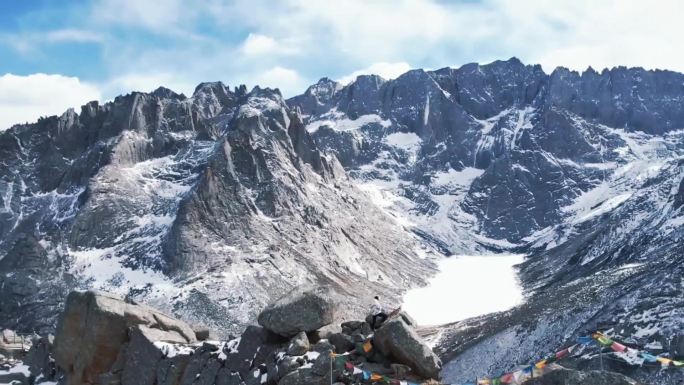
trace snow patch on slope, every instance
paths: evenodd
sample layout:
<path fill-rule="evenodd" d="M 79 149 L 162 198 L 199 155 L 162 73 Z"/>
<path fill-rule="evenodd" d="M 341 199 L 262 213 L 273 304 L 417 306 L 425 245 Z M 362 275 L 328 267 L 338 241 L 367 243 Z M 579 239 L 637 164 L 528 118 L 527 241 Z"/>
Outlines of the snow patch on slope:
<path fill-rule="evenodd" d="M 356 130 L 370 124 L 378 124 L 386 128 L 391 126 L 391 121 L 382 119 L 378 114 L 369 114 L 360 116 L 356 119 L 351 119 L 344 114 L 334 109 L 321 116 L 322 119 L 311 122 L 307 124 L 306 129 L 309 133 L 313 133 L 323 126 L 327 126 L 337 131 L 349 131 Z"/>

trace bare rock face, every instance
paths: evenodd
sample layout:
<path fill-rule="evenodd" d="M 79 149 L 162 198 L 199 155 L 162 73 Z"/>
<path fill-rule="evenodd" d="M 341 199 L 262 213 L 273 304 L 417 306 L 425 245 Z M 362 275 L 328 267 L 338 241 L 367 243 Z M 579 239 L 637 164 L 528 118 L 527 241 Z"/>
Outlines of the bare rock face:
<path fill-rule="evenodd" d="M 195 341 L 195 334 L 187 324 L 169 317 L 149 307 L 127 303 L 117 298 L 88 292 L 72 292 L 67 299 L 64 313 L 58 325 L 54 349 L 54 356 L 56 363 L 65 373 L 70 385 L 96 383 L 99 376 L 110 371 L 117 360 L 121 360 L 122 345 L 130 342 L 129 329 L 133 327 L 144 337 L 149 340 L 191 343 Z"/>
<path fill-rule="evenodd" d="M 441 365 L 441 361 L 432 351 L 417 333 L 400 318 L 395 318 L 387 322 L 375 332 L 374 343 L 384 355 L 395 358 L 398 362 L 409 366 L 418 374 L 425 377 L 438 379 L 440 375 Z"/>
<path fill-rule="evenodd" d="M 316 288 L 300 288 L 282 297 L 275 302 L 269 305 L 259 314 L 258 321 L 260 325 L 274 333 L 284 336 L 290 337 L 302 332 L 312 332 L 333 322 L 336 306 L 331 289 L 326 287 L 318 287 Z"/>

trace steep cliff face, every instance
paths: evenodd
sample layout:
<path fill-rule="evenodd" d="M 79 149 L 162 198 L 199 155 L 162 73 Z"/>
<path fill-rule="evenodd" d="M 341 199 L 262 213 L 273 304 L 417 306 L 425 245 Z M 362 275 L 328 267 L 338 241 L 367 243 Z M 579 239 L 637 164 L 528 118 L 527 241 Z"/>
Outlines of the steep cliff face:
<path fill-rule="evenodd" d="M 404 198 L 422 218 L 434 216 L 434 206 L 446 207 L 453 222 L 467 222 L 485 237 L 521 245 L 532 233 L 563 221 L 563 210 L 582 194 L 603 182 L 614 169 L 613 164 L 630 162 L 630 154 L 619 150 L 628 146 L 630 132 L 641 132 L 648 135 L 662 135 L 684 126 L 682 100 L 684 75 L 672 72 L 620 67 L 598 73 L 590 69 L 581 74 L 560 67 L 548 76 L 539 66 L 525 66 L 515 58 L 485 65 L 469 64 L 457 69 L 447 68 L 435 71 L 412 70 L 396 79 L 388 81 L 365 75 L 343 88 L 324 78 L 304 94 L 287 101 L 302 110 L 308 129 L 320 147 L 337 154 L 343 165 L 354 174 L 389 193 Z M 469 249 L 455 245 L 465 236 L 456 229 L 445 231 L 424 226 L 423 231 L 436 242 L 445 241 L 451 252 Z M 458 199 L 448 199 L 453 193 L 443 194 L 444 172 L 463 182 L 462 172 L 478 177 L 465 182 L 467 191 Z M 310 96 L 322 88 L 336 91 L 323 93 L 314 101 Z M 388 179 L 394 179 L 393 186 L 387 186 Z"/>

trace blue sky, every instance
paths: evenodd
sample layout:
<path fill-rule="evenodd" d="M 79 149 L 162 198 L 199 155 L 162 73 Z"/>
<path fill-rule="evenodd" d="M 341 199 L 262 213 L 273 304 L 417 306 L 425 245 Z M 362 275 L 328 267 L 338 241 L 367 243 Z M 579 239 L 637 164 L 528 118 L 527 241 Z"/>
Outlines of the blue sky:
<path fill-rule="evenodd" d="M 621 65 L 684 70 L 684 57 L 680 41 L 684 28 L 678 19 L 684 9 L 679 1 L 586 0 L 462 0 L 458 1 L 436 0 L 233 0 L 153 0 L 36 0 L 0 2 L 0 130 L 16 122 L 31 121 L 42 115 L 55 114 L 93 99 L 106 100 L 133 90 L 150 91 L 160 85 L 189 94 L 200 81 L 220 80 L 231 86 L 242 84 L 278 87 L 287 97 L 303 92 L 307 86 L 324 76 L 346 81 L 361 73 L 377 73 L 389 79 L 411 68 L 439 68 L 473 62 L 484 62 L 516 56 L 527 63 L 541 63 L 547 72 L 559 65 L 583 71 L 588 65 L 599 68 Z"/>

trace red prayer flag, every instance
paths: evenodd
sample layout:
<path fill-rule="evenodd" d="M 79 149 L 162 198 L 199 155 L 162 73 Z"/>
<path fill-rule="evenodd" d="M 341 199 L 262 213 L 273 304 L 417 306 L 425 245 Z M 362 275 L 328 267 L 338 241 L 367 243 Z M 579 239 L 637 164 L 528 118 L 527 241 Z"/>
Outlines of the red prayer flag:
<path fill-rule="evenodd" d="M 346 362 L 345 364 L 345 368 L 350 371 L 354 369 L 354 365 L 350 362 Z"/>
<path fill-rule="evenodd" d="M 613 342 L 611 346 L 612 350 L 616 351 L 617 352 L 624 352 L 627 348 L 627 347 L 617 342 Z"/>
<path fill-rule="evenodd" d="M 569 349 L 567 348 L 560 351 L 555 354 L 556 359 L 560 360 L 561 359 L 565 357 L 569 354 Z"/>

